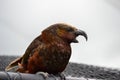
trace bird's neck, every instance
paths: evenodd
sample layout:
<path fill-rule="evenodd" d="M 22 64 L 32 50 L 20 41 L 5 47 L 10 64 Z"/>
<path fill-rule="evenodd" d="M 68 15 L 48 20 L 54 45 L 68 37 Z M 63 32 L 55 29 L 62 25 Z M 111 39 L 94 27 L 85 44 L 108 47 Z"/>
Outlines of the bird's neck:
<path fill-rule="evenodd" d="M 48 34 L 45 33 L 41 35 L 42 42 L 48 45 L 53 45 L 57 47 L 61 47 L 65 48 L 63 47 L 69 48 L 67 49 L 71 51 L 71 49 L 70 42 L 69 44 L 66 40 L 59 38 L 61 37 L 55 36 L 57 35 L 50 34 L 46 33 Z"/>

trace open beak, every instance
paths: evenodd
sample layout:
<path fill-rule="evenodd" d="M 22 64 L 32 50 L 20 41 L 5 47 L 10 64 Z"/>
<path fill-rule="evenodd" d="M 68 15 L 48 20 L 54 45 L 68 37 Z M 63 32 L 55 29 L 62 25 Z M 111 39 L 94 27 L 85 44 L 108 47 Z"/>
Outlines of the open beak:
<path fill-rule="evenodd" d="M 79 30 L 75 31 L 75 33 L 76 37 L 80 35 L 85 37 L 85 38 L 87 42 L 88 38 L 86 32 L 85 32 L 81 30 Z M 77 41 L 76 38 L 74 42 L 77 43 L 78 43 L 78 39 Z"/>

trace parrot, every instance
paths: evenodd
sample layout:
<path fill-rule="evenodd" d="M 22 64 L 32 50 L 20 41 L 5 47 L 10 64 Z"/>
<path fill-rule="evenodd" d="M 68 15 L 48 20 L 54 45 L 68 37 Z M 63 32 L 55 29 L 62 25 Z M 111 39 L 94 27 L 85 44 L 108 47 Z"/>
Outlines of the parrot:
<path fill-rule="evenodd" d="M 17 71 L 16 69 L 17 72 L 26 73 L 34 74 L 40 71 L 42 72 L 46 72 L 50 74 L 55 74 L 62 73 L 65 69 L 68 63 L 72 53 L 71 44 L 72 43 L 77 43 L 79 42 L 76 38 L 80 35 L 84 37 L 85 37 L 86 41 L 88 38 L 86 32 L 71 25 L 64 23 L 56 23 L 49 26 L 41 32 L 41 34 L 33 40 L 26 50 L 24 54 L 20 57 L 11 62 L 6 68 L 5 70 L 7 71 L 15 67 L 16 66 L 18 66 Z"/>

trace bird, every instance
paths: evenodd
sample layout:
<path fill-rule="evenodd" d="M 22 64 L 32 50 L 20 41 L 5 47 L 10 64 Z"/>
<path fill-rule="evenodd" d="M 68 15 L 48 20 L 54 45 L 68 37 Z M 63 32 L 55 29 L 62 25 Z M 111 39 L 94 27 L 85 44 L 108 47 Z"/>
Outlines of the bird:
<path fill-rule="evenodd" d="M 68 63 L 72 53 L 71 44 L 72 43 L 77 43 L 79 42 L 76 38 L 80 35 L 84 37 L 85 37 L 86 41 L 88 38 L 86 32 L 82 30 L 78 29 L 75 27 L 71 25 L 64 23 L 56 23 L 49 26 L 41 32 L 41 34 L 33 40 L 26 50 L 24 54 L 20 57 L 11 62 L 6 68 L 5 70 L 7 71 L 15 67 L 16 66 L 18 66 L 17 72 L 26 73 L 34 74 L 40 71 L 42 72 L 46 72 L 50 74 L 55 74 L 62 73 L 65 69 Z"/>

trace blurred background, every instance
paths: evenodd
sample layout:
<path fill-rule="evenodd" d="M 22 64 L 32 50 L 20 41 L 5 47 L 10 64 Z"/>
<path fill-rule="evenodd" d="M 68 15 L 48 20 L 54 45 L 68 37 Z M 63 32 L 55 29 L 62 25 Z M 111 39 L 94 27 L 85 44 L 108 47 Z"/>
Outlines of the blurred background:
<path fill-rule="evenodd" d="M 36 37 L 41 34 L 41 31 L 52 24 L 62 22 L 70 24 L 80 29 L 85 30 L 88 35 L 88 39 L 87 43 L 83 37 L 78 37 L 79 43 L 77 44 L 71 44 L 72 46 L 72 56 L 70 60 L 72 62 L 88 64 L 100 66 L 120 69 L 120 17 L 120 0 L 0 0 L 0 55 L 17 55 L 22 56 L 28 46 L 32 41 Z"/>

